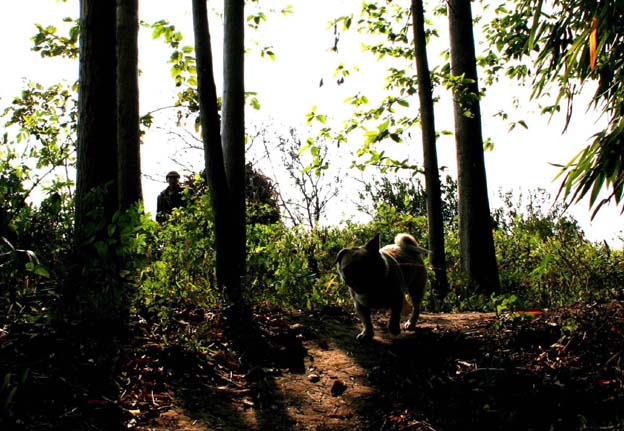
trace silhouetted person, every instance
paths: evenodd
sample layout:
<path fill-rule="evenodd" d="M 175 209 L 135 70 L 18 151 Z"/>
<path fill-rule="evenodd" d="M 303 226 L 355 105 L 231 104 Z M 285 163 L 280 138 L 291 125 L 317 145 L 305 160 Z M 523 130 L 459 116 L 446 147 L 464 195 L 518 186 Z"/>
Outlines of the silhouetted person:
<path fill-rule="evenodd" d="M 159 222 L 163 222 L 174 209 L 184 205 L 182 195 L 183 188 L 179 183 L 180 175 L 175 171 L 170 171 L 166 176 L 168 187 L 159 194 L 157 200 L 157 207 L 156 220 Z"/>

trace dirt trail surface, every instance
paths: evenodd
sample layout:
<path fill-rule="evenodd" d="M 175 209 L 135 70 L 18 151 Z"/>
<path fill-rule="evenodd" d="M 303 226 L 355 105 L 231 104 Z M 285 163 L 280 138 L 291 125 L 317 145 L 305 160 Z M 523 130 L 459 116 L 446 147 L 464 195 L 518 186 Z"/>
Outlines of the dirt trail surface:
<path fill-rule="evenodd" d="M 294 324 L 276 319 L 271 323 L 279 329 L 293 331 L 305 350 L 292 352 L 286 343 L 281 354 L 292 355 L 285 369 L 273 368 L 252 369 L 245 377 L 250 386 L 232 381 L 230 387 L 223 387 L 215 396 L 201 402 L 189 411 L 176 407 L 164 412 L 152 423 L 138 429 L 151 430 L 175 429 L 189 431 L 262 429 L 309 430 L 385 429 L 376 427 L 371 423 L 381 419 L 399 422 L 408 422 L 401 414 L 406 407 L 401 391 L 410 391 L 415 366 L 428 362 L 432 355 L 423 351 L 425 334 L 471 332 L 475 335 L 494 320 L 494 314 L 463 314 L 435 315 L 424 314 L 417 332 L 394 337 L 379 330 L 383 316 L 377 316 L 377 337 L 369 344 L 354 340 L 358 330 L 353 321 L 337 317 L 293 318 Z M 383 417 L 388 410 L 396 412 L 396 417 Z"/>
<path fill-rule="evenodd" d="M 382 331 L 387 316 L 381 314 L 375 317 L 376 336 L 371 342 L 363 343 L 354 340 L 360 324 L 345 312 L 312 315 L 283 313 L 272 311 L 256 315 L 260 336 L 268 346 L 268 360 L 257 366 L 245 367 L 224 348 L 222 360 L 203 368 L 195 364 L 180 365 L 180 358 L 171 361 L 174 371 L 165 379 L 157 397 L 135 397 L 135 405 L 126 401 L 126 409 L 135 416 L 127 426 L 140 431 L 269 430 L 456 430 L 476 429 L 525 430 L 621 429 L 624 424 L 624 401 L 622 377 L 624 307 L 618 302 L 592 309 L 582 306 L 563 315 L 534 312 L 512 316 L 504 325 L 492 313 L 423 314 L 416 330 L 393 337 Z M 165 359 L 160 359 L 162 368 L 168 367 Z M 608 312 L 612 318 L 601 319 Z"/>
<path fill-rule="evenodd" d="M 0 431 L 76 430 L 201 431 L 215 430 L 318 431 L 359 430 L 363 431 L 548 430 L 624 430 L 624 300 L 601 304 L 581 304 L 556 310 L 514 313 L 501 318 L 488 313 L 424 314 L 415 331 L 393 337 L 383 331 L 388 317 L 382 313 L 373 317 L 377 335 L 371 342 L 359 343 L 354 338 L 361 328 L 351 309 L 311 313 L 288 312 L 272 307 L 257 307 L 242 341 L 226 331 L 231 328 L 221 310 L 179 309 L 169 319 L 135 315 L 123 336 L 107 327 L 68 323 L 63 326 L 28 324 L 5 326 L 0 332 Z"/>

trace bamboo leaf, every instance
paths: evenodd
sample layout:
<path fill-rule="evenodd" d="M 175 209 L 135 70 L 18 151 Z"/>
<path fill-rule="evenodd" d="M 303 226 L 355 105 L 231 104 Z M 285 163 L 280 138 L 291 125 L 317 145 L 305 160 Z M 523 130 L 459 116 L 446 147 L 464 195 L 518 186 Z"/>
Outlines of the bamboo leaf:
<path fill-rule="evenodd" d="M 605 177 L 603 173 L 600 173 L 593 183 L 592 194 L 591 192 L 590 201 L 590 205 L 594 204 L 601 190 L 604 183 Z"/>
<path fill-rule="evenodd" d="M 541 11 L 543 0 L 539 0 L 534 13 L 528 43 L 528 49 L 531 50 L 535 47 L 536 33 L 539 23 L 539 19 L 541 15 Z"/>
<path fill-rule="evenodd" d="M 589 40 L 590 58 L 590 67 L 592 72 L 594 71 L 596 62 L 597 38 L 597 24 L 598 20 L 597 16 L 594 16 L 591 23 Z"/>

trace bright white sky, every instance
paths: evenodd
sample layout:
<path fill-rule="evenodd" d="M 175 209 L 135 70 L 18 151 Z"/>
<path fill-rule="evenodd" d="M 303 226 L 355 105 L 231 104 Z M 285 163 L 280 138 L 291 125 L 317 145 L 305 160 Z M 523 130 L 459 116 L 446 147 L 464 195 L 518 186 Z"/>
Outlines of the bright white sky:
<path fill-rule="evenodd" d="M 304 116 L 313 105 L 318 105 L 318 111 L 337 121 L 346 117 L 343 100 L 359 91 L 370 96 L 381 88 L 385 66 L 362 58 L 356 34 L 342 40 L 340 53 L 349 58 L 338 58 L 327 50 L 333 43 L 333 36 L 326 28 L 329 19 L 359 6 L 360 2 L 352 0 L 275 0 L 276 9 L 292 3 L 295 13 L 287 17 L 274 16 L 258 34 L 249 33 L 251 53 L 247 60 L 246 81 L 247 91 L 258 91 L 262 110 L 247 112 L 248 124 L 266 124 L 270 121 L 283 125 L 302 125 L 303 135 Z M 557 116 L 551 120 L 535 115 L 536 104 L 527 102 L 530 90 L 504 84 L 488 90 L 482 105 L 484 137 L 491 137 L 496 145 L 494 150 L 485 154 L 492 208 L 498 205 L 498 191 L 528 191 L 542 186 L 555 196 L 560 183 L 552 181 L 558 171 L 551 163 L 564 164 L 583 147 L 599 128 L 594 113 L 584 111 L 584 105 L 578 103 L 568 132 L 562 136 L 563 120 Z M 22 0 L 18 2 L 0 1 L 0 11 L 4 24 L 0 29 L 4 59 L 3 78 L 0 82 L 0 109 L 4 108 L 28 80 L 49 84 L 64 80 L 71 83 L 77 78 L 77 64 L 62 60 L 42 59 L 30 49 L 35 31 L 34 23 L 59 25 L 64 16 L 78 16 L 78 0 L 62 3 L 52 0 Z M 147 210 L 154 213 L 157 193 L 166 186 L 164 174 L 171 169 L 200 171 L 203 163 L 203 157 L 197 157 L 183 166 L 176 166 L 170 158 L 180 144 L 178 138 L 157 130 L 147 135 L 143 146 L 144 194 Z M 166 63 L 169 52 L 160 41 L 152 41 L 147 31 L 140 40 L 141 94 L 141 109 L 143 113 L 169 105 L 175 93 Z M 612 246 L 621 246 L 624 226 L 619 211 L 615 206 L 605 207 L 592 222 L 585 202 L 570 209 L 591 240 L 608 240 Z M 190 1 L 146 0 L 141 3 L 141 18 L 148 22 L 165 19 L 176 25 L 185 35 L 185 44 L 192 45 Z M 507 125 L 492 115 L 502 108 L 510 110 L 513 96 L 521 99 L 521 107 L 511 113 L 511 119 L 528 121 L 529 129 L 517 128 L 509 134 Z M 455 172 L 455 150 L 453 137 L 441 137 L 438 147 L 440 165 L 448 166 L 451 173 Z M 333 70 L 341 60 L 348 64 L 357 63 L 362 70 L 340 87 L 333 85 Z M 453 130 L 453 115 L 448 99 L 444 98 L 436 108 L 437 129 Z M 261 38 L 261 45 L 272 45 L 278 58 L 276 62 L 259 58 L 251 43 Z M 414 161 L 420 162 L 422 151 L 419 144 L 420 131 L 414 131 L 416 142 L 404 144 L 396 149 L 414 154 Z M 211 19 L 214 49 L 218 56 L 220 40 L 218 19 Z M 429 48 L 430 63 L 437 61 L 439 48 Z M 337 204 L 334 212 L 339 220 L 343 206 Z M 417 109 L 417 98 L 410 102 L 413 109 Z M 319 87 L 321 77 L 327 85 Z"/>

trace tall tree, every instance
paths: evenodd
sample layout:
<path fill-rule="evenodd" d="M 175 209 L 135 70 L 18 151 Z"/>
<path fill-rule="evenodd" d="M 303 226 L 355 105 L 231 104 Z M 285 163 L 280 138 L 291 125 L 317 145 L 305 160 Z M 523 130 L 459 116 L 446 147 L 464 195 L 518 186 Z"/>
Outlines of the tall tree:
<path fill-rule="evenodd" d="M 246 241 L 245 212 L 245 125 L 244 104 L 245 100 L 244 77 L 244 31 L 245 27 L 244 0 L 224 0 L 224 69 L 223 112 L 222 134 L 226 175 L 228 188 L 230 194 L 231 226 L 230 238 L 232 250 L 232 259 L 231 264 L 235 269 L 229 274 L 226 287 L 230 300 L 239 301 L 241 296 L 241 285 L 245 270 L 245 245 Z"/>
<path fill-rule="evenodd" d="M 231 185 L 244 184 L 244 152 L 242 156 L 243 160 L 242 173 L 236 170 L 238 165 L 232 161 L 226 163 L 227 157 L 234 157 L 238 150 L 235 145 L 238 131 L 232 129 L 236 121 L 232 116 L 236 107 L 236 88 L 230 87 L 227 95 L 228 123 L 224 122 L 224 131 L 230 145 L 226 156 L 223 146 L 217 94 L 214 78 L 214 71 L 206 4 L 206 0 L 193 0 L 193 12 L 195 47 L 197 55 L 198 87 L 202 136 L 204 147 L 206 175 L 210 190 L 214 212 L 217 262 L 216 269 L 218 287 L 223 289 L 226 300 L 231 304 L 242 304 L 241 280 L 244 269 L 244 191 L 230 189 Z M 237 30 L 230 28 L 234 23 L 231 10 L 226 6 L 226 41 L 231 31 L 242 31 L 242 27 Z M 238 221 L 236 212 L 241 210 L 239 199 L 234 197 L 234 193 L 242 193 L 243 207 L 242 226 Z M 225 58 L 235 53 L 230 51 L 234 48 L 229 44 L 224 49 Z M 232 86 L 238 81 L 226 76 L 227 86 Z M 242 79 L 242 72 L 235 68 L 232 73 L 239 73 L 238 79 Z M 244 124 L 244 116 L 240 113 L 240 124 Z M 240 175 L 238 182 L 230 175 Z M 228 72 L 230 66 L 224 66 L 224 72 Z M 224 112 L 226 95 L 224 90 Z"/>
<path fill-rule="evenodd" d="M 75 198 L 75 245 L 80 279 L 76 286 L 67 286 L 67 300 L 80 300 L 83 305 L 78 311 L 88 311 L 88 319 L 122 322 L 119 316 L 127 313 L 125 286 L 121 277 L 122 258 L 112 246 L 118 239 L 110 236 L 119 234 L 119 230 L 110 228 L 118 211 L 126 209 L 141 199 L 139 140 L 137 49 L 138 19 L 137 13 L 138 5 L 137 0 L 124 1 L 110 0 L 80 0 L 79 84 L 77 141 L 77 184 Z"/>
<path fill-rule="evenodd" d="M 459 221 L 459 230 L 460 252 L 462 266 L 471 283 L 484 294 L 496 291 L 499 287 L 499 282 L 494 245 L 485 168 L 478 85 L 471 5 L 469 0 L 448 0 L 448 9 L 450 40 L 451 73 L 454 84 L 453 90 L 456 146 L 458 171 Z"/>
<path fill-rule="evenodd" d="M 117 123 L 118 145 L 118 192 L 120 209 L 126 209 L 138 201 L 142 201 L 140 151 L 139 102 L 138 69 L 138 31 L 139 27 L 138 10 L 138 0 L 117 0 L 117 30 L 116 34 L 117 46 Z"/>
<path fill-rule="evenodd" d="M 437 155 L 434 110 L 431 79 L 427 57 L 424 12 L 422 0 L 412 0 L 411 4 L 413 25 L 415 56 L 417 71 L 420 106 L 420 115 L 422 136 L 426 191 L 429 246 L 432 253 L 431 260 L 435 274 L 434 289 L 437 293 L 438 299 L 442 299 L 446 296 L 448 289 L 448 282 L 446 270 L 445 248 L 441 190 Z"/>
<path fill-rule="evenodd" d="M 115 31 L 116 15 L 116 0 L 80 0 L 80 11 L 79 68 L 77 151 L 77 181 L 75 199 L 75 233 L 76 245 L 80 251 L 93 233 L 100 241 L 107 237 L 107 225 L 118 208 L 117 189 L 117 174 L 116 57 Z M 94 200 L 101 198 L 102 218 L 95 226 L 92 217 L 97 206 Z"/>

